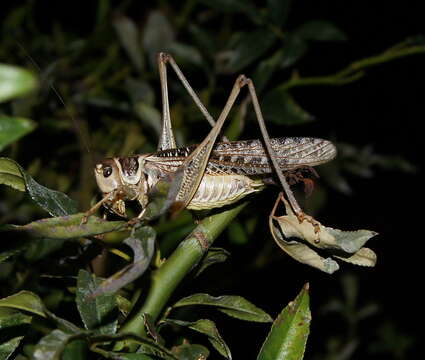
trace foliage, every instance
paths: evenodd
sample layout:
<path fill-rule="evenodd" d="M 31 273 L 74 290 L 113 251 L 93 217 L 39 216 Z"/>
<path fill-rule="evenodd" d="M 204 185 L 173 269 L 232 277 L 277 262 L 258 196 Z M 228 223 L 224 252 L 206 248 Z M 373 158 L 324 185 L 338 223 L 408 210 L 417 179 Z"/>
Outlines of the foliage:
<path fill-rule="evenodd" d="M 422 38 L 409 39 L 376 55 L 353 61 L 330 75 L 301 76 L 298 68 L 313 44 L 346 42 L 348 36 L 335 24 L 321 20 L 310 20 L 294 26 L 288 22 L 292 1 L 271 0 L 260 6 L 240 0 L 200 1 L 187 0 L 178 5 L 161 2 L 159 6 L 140 8 L 135 1 L 127 1 L 114 8 L 113 1 L 99 0 L 92 11 L 80 15 L 83 26 L 75 28 L 65 21 L 67 9 L 41 9 L 39 3 L 30 1 L 11 7 L 2 23 L 0 78 L 0 166 L 2 233 L 2 246 L 0 254 L 1 293 L 0 306 L 0 360 L 18 355 L 20 359 L 92 359 L 96 356 L 114 359 L 203 359 L 220 355 L 228 359 L 237 352 L 229 344 L 233 334 L 220 326 L 222 313 L 231 318 L 230 327 L 236 320 L 249 321 L 269 329 L 257 347 L 258 359 L 301 359 L 304 355 L 310 322 L 308 284 L 275 318 L 242 296 L 232 295 L 214 296 L 207 294 L 208 284 L 201 282 L 201 292 L 181 285 L 218 271 L 218 266 L 207 267 L 228 260 L 229 251 L 211 246 L 226 228 L 230 236 L 229 247 L 242 243 L 247 248 L 254 246 L 254 240 L 270 243 L 262 231 L 267 213 L 253 215 L 248 202 L 200 216 L 196 228 L 188 212 L 173 220 L 166 214 L 148 225 L 132 227 L 122 220 L 107 220 L 94 216 L 85 219 L 82 212 L 89 208 L 96 195 L 92 172 L 93 161 L 99 157 L 155 151 L 160 128 L 159 91 L 156 57 L 158 50 L 172 53 L 215 119 L 238 72 L 246 72 L 254 80 L 271 133 L 281 133 L 278 127 L 308 124 L 317 120 L 297 99 L 296 88 L 345 85 L 360 80 L 370 67 L 405 56 L 425 52 Z M 376 154 L 368 148 L 359 151 L 354 144 L 338 144 L 341 158 L 323 169 L 323 183 L 347 194 L 351 189 L 346 174 L 371 175 L 373 166 L 411 171 L 413 167 L 404 159 Z M 200 142 L 208 127 L 176 77 L 170 75 L 171 117 L 179 145 Z M 250 126 L 253 116 L 248 95 L 244 95 L 233 111 L 224 134 L 228 139 L 258 137 L 258 130 Z M 270 247 L 266 243 L 251 261 L 258 265 Z M 215 285 L 242 275 L 225 273 L 223 281 L 218 274 Z M 350 252 L 358 254 L 365 241 L 374 234 L 368 232 L 361 244 Z M 284 303 L 294 296 L 292 288 L 279 302 Z M 346 242 L 346 235 L 336 236 L 338 242 Z M 338 348 L 353 345 L 352 338 Z M 333 303 L 344 314 L 342 303 Z M 288 246 L 281 238 L 278 246 Z M 130 209 L 131 216 L 137 214 L 137 209 Z M 210 315 L 210 307 L 219 311 Z M 323 204 L 311 210 L 318 212 Z"/>

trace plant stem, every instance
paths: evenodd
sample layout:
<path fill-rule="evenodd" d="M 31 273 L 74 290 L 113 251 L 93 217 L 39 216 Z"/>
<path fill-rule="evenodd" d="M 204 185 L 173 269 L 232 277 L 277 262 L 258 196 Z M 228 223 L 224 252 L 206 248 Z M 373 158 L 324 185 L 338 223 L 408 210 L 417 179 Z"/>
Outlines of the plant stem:
<path fill-rule="evenodd" d="M 359 60 L 353 62 L 337 73 L 325 76 L 309 77 L 302 77 L 294 76 L 286 82 L 279 86 L 279 89 L 284 90 L 288 90 L 294 87 L 316 85 L 343 85 L 357 80 L 364 75 L 364 69 L 372 66 L 390 61 L 402 57 L 421 53 L 425 53 L 425 46 L 423 45 L 401 47 L 396 45 L 380 54 Z"/>
<path fill-rule="evenodd" d="M 146 332 L 144 324 L 144 314 L 148 314 L 153 322 L 157 319 L 173 292 L 183 279 L 202 258 L 205 253 L 220 234 L 245 206 L 248 202 L 244 202 L 238 206 L 214 215 L 204 218 L 186 239 L 182 241 L 173 253 L 152 275 L 150 288 L 146 300 L 140 308 L 134 311 L 128 320 L 120 330 L 119 333 L 132 333 L 141 336 L 146 336 Z M 127 346 L 134 351 L 137 345 L 129 340 L 125 340 L 116 344 L 115 349 L 117 351 Z"/>

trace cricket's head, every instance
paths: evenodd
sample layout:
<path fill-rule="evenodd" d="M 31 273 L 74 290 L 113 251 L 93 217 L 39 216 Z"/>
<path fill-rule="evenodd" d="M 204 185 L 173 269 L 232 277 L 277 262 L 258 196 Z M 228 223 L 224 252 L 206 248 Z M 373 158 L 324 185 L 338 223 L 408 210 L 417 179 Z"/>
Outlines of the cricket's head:
<path fill-rule="evenodd" d="M 94 169 L 95 177 L 98 186 L 102 193 L 107 194 L 112 192 L 118 189 L 122 184 L 121 178 L 119 173 L 119 169 L 116 163 L 113 158 L 108 158 L 96 164 Z"/>
<path fill-rule="evenodd" d="M 106 194 L 118 189 L 127 192 L 126 188 L 136 188 L 144 178 L 142 171 L 142 164 L 143 160 L 141 156 L 132 156 L 128 157 L 118 157 L 105 159 L 97 164 L 96 165 L 94 170 L 97 183 L 101 191 Z M 129 198 L 133 197 L 129 194 Z"/>
<path fill-rule="evenodd" d="M 94 170 L 96 181 L 100 190 L 108 198 L 103 205 L 113 212 L 121 216 L 125 217 L 125 201 L 138 199 L 142 206 L 146 205 L 147 198 L 145 194 L 147 185 L 144 173 L 142 172 L 143 162 L 143 156 L 124 157 L 108 158 L 96 164 Z"/>

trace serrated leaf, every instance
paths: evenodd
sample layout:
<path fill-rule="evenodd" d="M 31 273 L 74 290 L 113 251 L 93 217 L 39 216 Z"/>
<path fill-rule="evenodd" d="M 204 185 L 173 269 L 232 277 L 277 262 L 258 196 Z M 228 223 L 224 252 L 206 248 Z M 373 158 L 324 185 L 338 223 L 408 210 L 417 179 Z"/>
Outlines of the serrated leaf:
<path fill-rule="evenodd" d="M 142 49 L 140 45 L 139 31 L 136 25 L 133 20 L 126 16 L 122 15 L 119 15 L 114 18 L 113 23 L 115 29 L 118 35 L 121 44 L 127 53 L 129 57 L 133 64 L 139 72 L 143 70 L 144 62 L 143 63 Z"/>
<path fill-rule="evenodd" d="M 275 360 L 279 359 L 292 360 L 299 360 L 303 359 L 306 344 L 309 333 L 309 329 L 311 320 L 311 315 L 309 307 L 309 302 L 308 285 L 307 283 L 294 301 L 289 303 L 283 310 L 273 323 L 272 327 L 265 341 L 262 346 L 258 355 L 257 360 Z"/>
<path fill-rule="evenodd" d="M 0 346 L 0 359 L 2 360 L 6 360 L 10 358 L 10 357 L 18 346 L 19 346 L 20 342 L 24 337 L 25 336 L 20 336 L 7 340 L 9 341 L 3 342 Z"/>
<path fill-rule="evenodd" d="M 295 33 L 302 38 L 307 40 L 324 41 L 346 41 L 347 37 L 345 33 L 334 24 L 330 22 L 326 21 L 318 20 L 313 20 L 303 24 L 295 30 Z"/>
<path fill-rule="evenodd" d="M 4 64 L 0 64 L 0 102 L 2 102 L 21 96 L 25 95 L 37 88 L 38 82 L 35 76 L 29 71 L 25 69 L 18 67 Z"/>
<path fill-rule="evenodd" d="M 0 151 L 4 149 L 8 145 L 16 141 L 25 135 L 29 133 L 35 129 L 36 125 L 32 120 L 27 119 L 23 118 L 11 117 L 6 117 L 0 116 Z"/>
<path fill-rule="evenodd" d="M 38 220 L 25 225 L 0 225 L 0 231 L 23 231 L 27 232 L 31 235 L 37 237 L 55 239 L 72 239 L 82 237 L 86 237 L 124 229 L 127 226 L 125 221 L 106 221 L 100 218 L 93 216 L 89 217 L 86 223 L 82 224 L 82 221 L 85 216 L 84 212 L 79 214 Z"/>
<path fill-rule="evenodd" d="M 26 311 L 43 317 L 47 317 L 45 311 L 44 306 L 40 298 L 35 294 L 29 291 L 23 290 L 16 294 L 0 299 L 0 308 L 4 307 L 9 308 Z"/>
<path fill-rule="evenodd" d="M 214 322 L 208 319 L 202 319 L 192 322 L 171 319 L 167 319 L 165 323 L 169 323 L 181 326 L 187 327 L 197 332 L 207 335 L 208 339 L 217 351 L 223 356 L 228 359 L 232 359 L 230 350 L 227 345 L 224 341 L 219 333 L 217 328 Z"/>
<path fill-rule="evenodd" d="M 262 108 L 265 119 L 273 122 L 277 124 L 293 125 L 302 124 L 313 121 L 314 117 L 301 107 L 287 91 L 278 87 L 272 90 L 265 95 L 262 101 Z"/>
<path fill-rule="evenodd" d="M 148 267 L 152 258 L 154 251 L 156 234 L 154 229 L 148 226 L 144 226 L 134 231 L 134 233 L 128 238 L 123 241 L 123 243 L 129 246 L 133 251 L 134 255 L 133 262 L 102 282 L 96 290 L 92 293 L 92 297 L 96 297 L 103 294 L 115 292 L 135 280 L 143 274 Z"/>
<path fill-rule="evenodd" d="M 233 73 L 238 72 L 253 62 L 264 54 L 272 46 L 276 39 L 273 33 L 264 29 L 260 29 L 249 33 L 243 34 L 239 40 L 236 46 L 232 51 L 231 55 L 225 67 L 225 72 Z"/>
<path fill-rule="evenodd" d="M 76 301 L 77 307 L 86 329 L 93 330 L 101 334 L 114 334 L 117 329 L 117 311 L 115 296 L 113 295 L 103 294 L 93 298 L 92 295 L 98 287 L 102 280 L 95 277 L 95 275 L 81 269 L 78 275 L 76 295 Z"/>
<path fill-rule="evenodd" d="M 199 293 L 201 294 L 195 294 L 184 298 L 180 300 L 173 305 L 173 308 L 184 306 L 199 305 L 214 306 L 220 311 L 228 315 L 236 318 L 242 320 L 260 322 L 271 322 L 272 318 L 266 313 L 241 296 L 225 296 L 215 297 L 205 294 Z"/>

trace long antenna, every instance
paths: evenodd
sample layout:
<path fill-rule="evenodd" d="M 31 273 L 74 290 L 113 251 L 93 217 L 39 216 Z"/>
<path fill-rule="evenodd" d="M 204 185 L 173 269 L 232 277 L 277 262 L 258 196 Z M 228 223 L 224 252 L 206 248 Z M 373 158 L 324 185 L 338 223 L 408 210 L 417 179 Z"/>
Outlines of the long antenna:
<path fill-rule="evenodd" d="M 51 82 L 49 85 L 50 88 L 58 98 L 60 102 L 63 106 L 67 114 L 71 119 L 76 129 L 80 135 L 83 145 L 88 153 L 91 155 L 89 144 L 87 139 L 82 130 L 80 125 L 67 105 L 64 100 L 60 93 L 54 85 Z M 20 42 L 16 41 L 17 44 L 24 54 L 41 75 L 42 70 L 38 64 L 26 50 L 24 46 Z"/>

